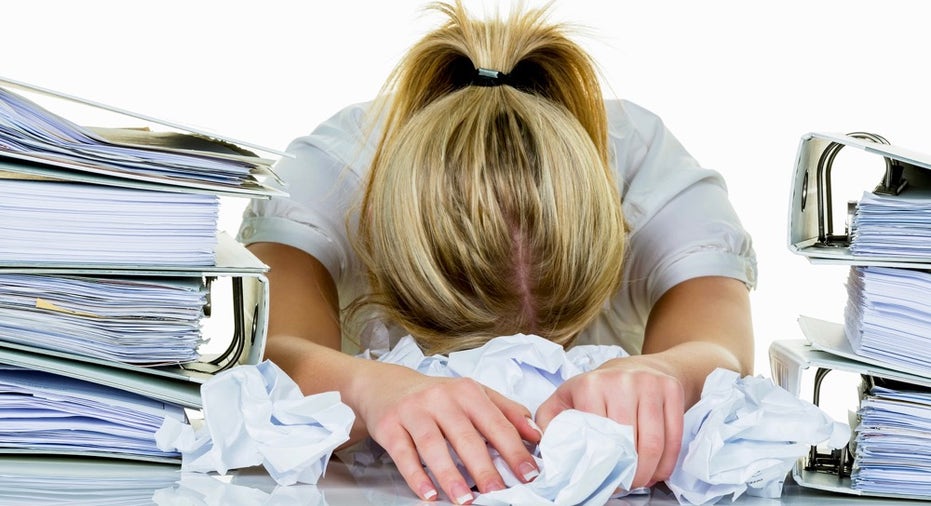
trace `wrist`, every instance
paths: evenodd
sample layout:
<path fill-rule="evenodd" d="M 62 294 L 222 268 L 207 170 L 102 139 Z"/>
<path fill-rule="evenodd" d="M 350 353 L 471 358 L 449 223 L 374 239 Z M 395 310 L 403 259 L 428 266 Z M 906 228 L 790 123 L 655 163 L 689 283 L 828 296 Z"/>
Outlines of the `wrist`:
<path fill-rule="evenodd" d="M 379 398 L 385 396 L 381 389 L 390 383 L 394 384 L 406 375 L 415 371 L 406 367 L 363 358 L 352 357 L 353 366 L 341 395 L 345 397 L 344 402 L 352 407 L 360 419 L 367 420 L 370 416 L 370 410 Z M 391 390 L 397 390 L 397 386 L 390 386 Z"/>
<path fill-rule="evenodd" d="M 687 406 L 690 406 L 699 400 L 707 376 L 717 368 L 722 368 L 736 371 L 743 374 L 743 367 L 736 355 L 727 348 L 712 342 L 702 342 L 694 341 L 680 344 L 662 351 L 641 355 L 652 367 L 677 379 L 683 388 Z"/>

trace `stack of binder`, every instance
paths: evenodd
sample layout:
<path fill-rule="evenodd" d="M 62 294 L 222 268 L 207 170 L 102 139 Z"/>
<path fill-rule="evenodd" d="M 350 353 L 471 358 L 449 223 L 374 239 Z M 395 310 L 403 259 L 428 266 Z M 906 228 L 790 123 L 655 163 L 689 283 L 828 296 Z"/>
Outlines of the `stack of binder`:
<path fill-rule="evenodd" d="M 775 340 L 769 350 L 774 379 L 792 393 L 802 395 L 803 369 L 815 369 L 811 400 L 818 404 L 824 378 L 832 371 L 843 371 L 858 378 L 856 407 L 850 418 L 854 436 L 846 449 L 827 453 L 815 448 L 793 468 L 793 477 L 800 485 L 847 494 L 929 500 L 931 492 L 931 332 L 931 233 L 931 156 L 894 146 L 880 135 L 860 132 L 848 134 L 809 133 L 802 137 L 793 182 L 789 216 L 789 248 L 814 264 L 848 266 L 846 307 L 836 323 L 800 315 L 799 321 L 805 340 Z M 861 197 L 840 210 L 847 218 L 844 232 L 835 232 L 832 217 L 835 183 L 851 173 L 832 166 L 838 152 L 845 146 L 880 156 L 884 163 L 875 175 L 876 187 L 865 188 Z"/>
<path fill-rule="evenodd" d="M 271 167 L 273 160 L 251 152 L 258 147 L 5 78 L 0 78 L 0 454 L 100 457 L 178 463 L 181 455 L 157 449 L 154 436 L 165 417 L 186 421 L 187 410 L 200 408 L 200 385 L 216 373 L 239 364 L 258 364 L 263 354 L 268 312 L 266 266 L 217 226 L 221 197 L 263 198 L 283 193 Z M 52 98 L 104 110 L 144 124 L 144 128 L 82 127 L 37 103 L 39 98 Z M 224 335 L 205 335 L 206 321 L 227 317 Z"/>

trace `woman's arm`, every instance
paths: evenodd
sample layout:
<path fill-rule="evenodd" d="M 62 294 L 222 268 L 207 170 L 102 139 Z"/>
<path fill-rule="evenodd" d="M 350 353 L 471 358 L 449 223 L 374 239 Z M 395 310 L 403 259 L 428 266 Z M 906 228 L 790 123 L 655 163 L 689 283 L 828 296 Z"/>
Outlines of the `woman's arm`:
<path fill-rule="evenodd" d="M 710 276 L 691 279 L 672 288 L 653 306 L 646 328 L 642 354 L 663 362 L 683 385 L 686 406 L 690 407 L 699 400 L 706 376 L 718 367 L 734 370 L 743 375 L 753 374 L 754 348 L 749 292 L 744 282 L 731 278 Z"/>
<path fill-rule="evenodd" d="M 684 411 L 699 400 L 705 377 L 717 367 L 728 368 L 744 374 L 752 374 L 753 340 L 748 290 L 742 281 L 724 277 L 699 277 L 681 283 L 668 290 L 653 307 L 647 324 L 642 355 L 610 360 L 595 370 L 567 380 L 537 411 L 537 422 L 544 428 L 562 410 L 572 408 L 603 415 L 633 427 L 638 451 L 638 469 L 633 482 L 635 488 L 668 479 L 675 465 L 681 444 Z"/>
<path fill-rule="evenodd" d="M 460 504 L 471 502 L 472 494 L 448 451 L 451 445 L 482 492 L 503 488 L 504 484 L 489 456 L 486 441 L 494 446 L 517 475 L 532 479 L 536 472 L 535 463 L 521 440 L 538 441 L 539 435 L 532 426 L 526 408 L 471 380 L 428 377 L 406 367 L 353 357 L 339 351 L 341 342 L 337 289 L 327 269 L 309 254 L 292 247 L 275 243 L 254 243 L 248 248 L 269 266 L 270 312 L 266 356 L 291 376 L 306 395 L 338 390 L 342 400 L 357 413 L 350 443 L 368 434 L 387 450 L 412 490 L 425 500 L 437 497 L 433 482 L 423 468 L 425 463 L 450 499 Z"/>
<path fill-rule="evenodd" d="M 254 243 L 247 247 L 269 267 L 268 274 L 270 291 L 268 336 L 265 353 L 267 359 L 272 360 L 295 380 L 306 395 L 331 390 L 343 390 L 346 378 L 330 372 L 327 364 L 340 360 L 330 351 L 339 353 L 341 342 L 337 289 L 326 268 L 314 257 L 296 248 L 276 243 Z"/>

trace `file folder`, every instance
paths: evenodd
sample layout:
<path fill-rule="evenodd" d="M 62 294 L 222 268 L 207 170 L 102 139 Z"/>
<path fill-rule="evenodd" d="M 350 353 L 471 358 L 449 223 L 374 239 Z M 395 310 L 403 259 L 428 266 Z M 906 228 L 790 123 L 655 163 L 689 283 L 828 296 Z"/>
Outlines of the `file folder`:
<path fill-rule="evenodd" d="M 265 265 L 234 239 L 216 230 L 217 196 L 257 198 L 285 195 L 284 184 L 271 169 L 274 161 L 250 150 L 288 157 L 285 153 L 9 79 L 0 77 L 0 180 L 13 196 L 30 197 L 25 208 L 10 206 L 2 212 L 7 224 L 9 253 L 0 260 L 0 274 L 8 275 L 6 311 L 18 304 L 23 310 L 22 295 L 35 279 L 60 280 L 71 277 L 87 283 L 121 280 L 130 286 L 137 280 L 158 280 L 173 287 L 206 287 L 205 319 L 228 318 L 229 335 L 205 335 L 217 348 L 195 360 L 160 360 L 174 364 L 147 366 L 145 356 L 137 362 L 117 360 L 118 354 L 81 353 L 79 347 L 66 347 L 0 335 L 0 395 L 12 417 L 0 430 L 0 454 L 30 456 L 53 455 L 115 458 L 179 464 L 181 455 L 151 448 L 155 427 L 150 410 L 156 405 L 174 417 L 186 416 L 186 408 L 201 409 L 200 386 L 216 374 L 238 365 L 257 365 L 263 358 L 267 328 L 269 291 Z M 113 113 L 135 124 L 119 128 L 81 126 L 32 101 L 44 97 L 64 100 Z M 102 237 L 77 255 L 74 247 L 55 248 L 56 243 L 39 241 L 67 237 L 69 223 L 75 226 L 101 209 L 109 212 L 86 231 L 76 230 L 72 237 L 84 238 L 103 229 Z M 160 205 L 152 213 L 166 212 L 186 219 L 167 223 L 151 221 L 148 207 L 131 215 L 119 202 L 136 202 L 151 197 Z M 27 311 L 31 322 L 42 322 L 42 316 L 76 315 L 40 304 L 37 294 L 36 307 Z M 202 244 L 165 250 L 150 247 L 184 243 L 170 233 L 206 236 Z M 122 241 L 144 252 L 141 256 L 123 255 L 95 245 Z M 92 203 L 71 205 L 76 188 L 94 188 Z M 128 419 L 106 419 L 111 413 L 107 399 L 127 409 Z M 32 385 L 48 384 L 59 396 L 32 393 Z M 194 255 L 208 251 L 209 258 L 182 262 L 171 256 Z M 180 205 L 166 204 L 163 197 L 184 195 Z M 65 205 L 53 207 L 48 200 L 29 200 L 40 194 Z M 83 393 L 87 403 L 69 401 L 73 392 Z M 151 242 L 155 228 L 162 232 L 163 242 Z M 28 433 L 20 432 L 19 421 L 30 422 Z M 209 212 L 190 212 L 203 201 Z M 32 402 L 38 407 L 19 412 L 19 406 Z M 146 230 L 134 216 L 141 216 L 152 228 Z M 47 259 L 33 253 L 54 249 Z M 67 340 L 67 331 L 53 337 Z M 51 215 L 38 212 L 55 207 Z M 32 250 L 20 245 L 27 242 L 35 246 Z"/>
<path fill-rule="evenodd" d="M 97 359 L 77 354 L 8 342 L 0 340 L 0 363 L 8 363 L 114 386 L 122 384 L 137 393 L 194 408 L 200 408 L 199 386 L 217 373 L 239 364 L 255 365 L 262 361 L 267 331 L 269 289 L 266 275 L 267 267 L 242 245 L 226 234 L 221 234 L 216 265 L 196 268 L 139 266 L 133 267 L 105 267 L 81 264 L 61 267 L 44 267 L 0 265 L 0 272 L 44 274 L 76 274 L 132 276 L 151 276 L 155 275 L 204 277 L 210 280 L 212 294 L 218 280 L 230 280 L 231 296 L 224 307 L 210 307 L 211 314 L 225 313 L 231 320 L 232 335 L 226 336 L 206 336 L 227 344 L 224 351 L 213 357 L 204 357 L 199 361 L 169 366 L 141 367 L 110 360 Z M 220 301 L 212 297 L 211 305 L 219 305 Z M 142 377 L 131 381 L 137 374 Z"/>
<path fill-rule="evenodd" d="M 19 142 L 0 145 L 0 175 L 16 175 L 33 178 L 75 181 L 116 186 L 191 192 L 207 192 L 219 195 L 261 198 L 285 194 L 282 182 L 272 170 L 274 160 L 262 157 L 242 146 L 248 146 L 267 153 L 285 155 L 280 151 L 263 147 L 174 123 L 7 78 L 0 77 L 0 92 L 9 95 L 9 100 L 21 99 L 31 114 L 51 124 L 67 124 L 89 140 L 74 147 L 72 142 L 55 143 L 56 135 L 37 136 L 38 139 L 53 139 L 36 146 Z M 99 128 L 77 125 L 11 91 L 12 89 L 78 103 L 88 107 L 110 111 L 142 125 L 123 128 Z M 245 171 L 231 181 L 219 175 L 211 176 L 208 168 L 214 164 Z M 186 160 L 201 164 L 202 168 L 175 168 L 174 164 Z M 160 157 L 174 159 L 163 166 L 150 162 Z M 16 123 L 18 107 L 9 107 L 11 122 Z M 120 150 L 120 155 L 109 153 L 105 148 Z M 169 172 L 154 170 L 158 166 Z M 163 130 L 152 130 L 153 125 Z M 33 131 L 25 126 L 22 131 Z M 48 145 L 54 149 L 44 149 Z"/>
<path fill-rule="evenodd" d="M 798 321 L 805 340 L 776 340 L 770 345 L 769 354 L 774 381 L 790 392 L 819 404 L 822 384 L 832 371 L 843 371 L 859 378 L 859 400 L 852 428 L 861 427 L 867 435 L 883 425 L 860 424 L 870 409 L 895 397 L 923 397 L 931 390 L 931 369 L 909 353 L 903 339 L 922 338 L 921 323 L 928 318 L 921 300 L 912 302 L 931 266 L 931 212 L 931 155 L 894 145 L 880 135 L 864 132 L 844 134 L 809 133 L 802 136 L 798 149 L 789 198 L 787 243 L 790 251 L 807 259 L 812 265 L 850 265 L 850 276 L 846 279 L 848 299 L 845 314 L 837 315 L 842 324 L 801 315 Z M 931 495 L 927 488 L 914 486 L 917 482 L 927 483 L 931 469 L 911 467 L 918 451 L 931 452 L 931 443 L 910 447 L 911 452 L 894 454 L 901 432 L 879 428 L 889 434 L 892 444 L 858 435 L 856 454 L 850 447 L 827 453 L 815 447 L 791 469 L 793 477 L 799 485 L 843 494 L 927 500 Z M 838 190 L 854 175 L 837 155 L 843 149 L 854 150 L 873 162 L 870 182 L 855 201 L 837 202 Z M 890 412 L 882 415 L 891 427 L 911 421 Z M 931 409 L 915 407 L 928 418 L 914 417 L 919 423 L 931 424 Z M 872 475 L 864 481 L 855 474 L 868 468 Z M 843 230 L 838 225 L 837 212 L 845 215 Z M 897 386 L 883 399 L 884 385 Z M 870 350 L 862 349 L 868 330 Z M 870 463 L 858 459 L 869 457 Z"/>
<path fill-rule="evenodd" d="M 180 463 L 179 452 L 163 450 L 157 446 L 156 433 L 167 418 L 183 423 L 188 420 L 187 414 L 182 407 L 136 394 L 123 388 L 115 388 L 97 383 L 77 380 L 48 372 L 3 365 L 0 371 L 0 454 L 42 454 L 91 456 L 170 463 Z"/>
<path fill-rule="evenodd" d="M 770 361 L 773 377 L 777 384 L 799 397 L 808 398 L 817 405 L 821 381 L 832 371 L 842 371 L 874 378 L 883 378 L 931 389 L 931 379 L 906 373 L 874 364 L 869 364 L 836 355 L 818 348 L 806 340 L 774 340 L 769 349 Z M 883 497 L 928 500 L 928 495 L 874 493 L 853 488 L 850 475 L 851 456 L 846 450 L 832 453 L 824 453 L 813 447 L 810 453 L 796 462 L 791 471 L 793 479 L 801 486 L 842 494 L 870 497 Z M 810 321 L 806 331 L 812 342 L 836 339 L 831 335 L 836 329 Z M 803 373 L 807 371 L 816 371 L 811 385 L 805 382 Z M 826 331 L 829 335 L 817 335 Z"/>
<path fill-rule="evenodd" d="M 807 258 L 813 264 L 882 265 L 896 267 L 931 268 L 931 257 L 906 258 L 871 255 L 853 255 L 850 249 L 850 238 L 847 230 L 834 230 L 833 218 L 839 206 L 843 211 L 844 203 L 835 202 L 834 190 L 850 173 L 839 163 L 832 163 L 841 148 L 861 151 L 875 157 L 875 188 L 863 188 L 888 194 L 900 193 L 904 187 L 931 189 L 931 155 L 883 142 L 884 138 L 874 134 L 861 133 L 843 134 L 813 132 L 802 136 L 797 153 L 795 169 L 792 178 L 788 218 L 788 244 L 791 251 Z"/>

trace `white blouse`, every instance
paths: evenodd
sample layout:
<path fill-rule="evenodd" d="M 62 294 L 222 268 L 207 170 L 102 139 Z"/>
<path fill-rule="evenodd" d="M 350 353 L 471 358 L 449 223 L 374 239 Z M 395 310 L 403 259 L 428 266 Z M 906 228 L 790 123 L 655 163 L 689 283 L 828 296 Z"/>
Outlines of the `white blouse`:
<path fill-rule="evenodd" d="M 630 230 L 623 284 L 598 317 L 579 337 L 577 344 L 617 344 L 633 354 L 640 353 L 645 325 L 651 308 L 663 293 L 678 283 L 694 277 L 714 275 L 739 279 L 752 289 L 756 283 L 756 260 L 750 238 L 729 202 L 725 182 L 718 172 L 701 167 L 655 115 L 630 101 L 606 101 L 612 157 L 627 222 Z M 342 306 L 366 290 L 361 264 L 352 249 L 348 235 L 358 217 L 356 206 L 378 138 L 378 131 L 367 130 L 366 113 L 371 103 L 349 105 L 310 133 L 293 141 L 287 150 L 293 157 L 281 157 L 274 169 L 285 182 L 289 197 L 252 201 L 244 212 L 238 238 L 242 243 L 275 242 L 293 246 L 314 256 L 330 271 L 339 291 Z M 344 336 L 344 348 L 367 348 L 385 337 Z"/>

